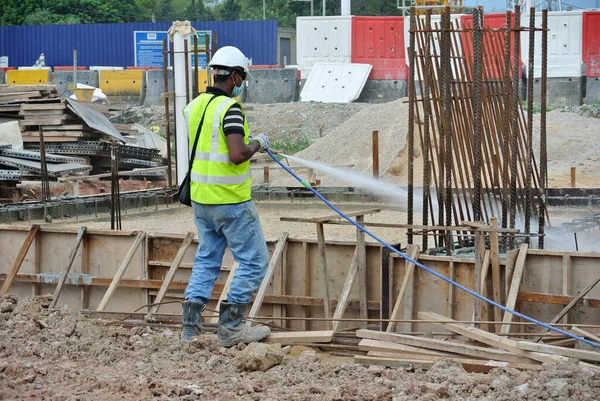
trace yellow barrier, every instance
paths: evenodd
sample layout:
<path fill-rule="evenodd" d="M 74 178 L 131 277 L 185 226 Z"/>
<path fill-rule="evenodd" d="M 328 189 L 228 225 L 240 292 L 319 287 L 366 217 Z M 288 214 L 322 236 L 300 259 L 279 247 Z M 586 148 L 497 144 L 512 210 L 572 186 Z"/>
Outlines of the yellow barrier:
<path fill-rule="evenodd" d="M 36 69 L 34 70 L 8 70 L 7 72 L 6 83 L 10 85 L 28 85 L 45 84 L 50 82 L 50 77 L 51 71 L 47 69 Z"/>
<path fill-rule="evenodd" d="M 142 87 L 144 70 L 99 70 L 99 86 L 103 93 L 107 95 L 125 96 L 126 95 L 140 95 Z"/>
<path fill-rule="evenodd" d="M 198 74 L 198 93 L 201 93 L 206 91 L 207 85 L 207 70 L 205 70 L 199 69 Z"/>

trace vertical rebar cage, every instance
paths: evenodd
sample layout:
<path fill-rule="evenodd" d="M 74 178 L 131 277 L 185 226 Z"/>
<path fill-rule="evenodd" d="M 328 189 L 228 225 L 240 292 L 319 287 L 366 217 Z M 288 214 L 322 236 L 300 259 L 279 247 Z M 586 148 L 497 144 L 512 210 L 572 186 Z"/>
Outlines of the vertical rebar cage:
<path fill-rule="evenodd" d="M 529 27 L 521 27 L 521 13 L 519 7 L 507 12 L 505 20 L 485 21 L 482 7 L 475 9 L 472 15 L 460 18 L 446 7 L 439 17 L 432 17 L 431 11 L 421 16 L 412 8 L 410 16 L 409 76 L 409 196 L 408 221 L 413 222 L 414 180 L 412 167 L 416 161 L 412 140 L 420 140 L 423 169 L 423 224 L 458 225 L 467 220 L 488 222 L 491 217 L 498 217 L 503 228 L 516 228 L 524 230 L 526 242 L 535 235 L 539 237 L 538 246 L 542 248 L 547 211 L 545 201 L 547 167 L 545 113 L 542 109 L 539 144 L 533 144 L 533 69 L 534 57 L 530 56 L 527 71 L 527 110 L 523 108 L 519 94 L 519 85 L 521 77 L 520 42 L 524 31 L 523 40 L 529 40 L 529 51 L 533 53 L 535 44 L 533 36 L 536 31 L 542 31 L 542 39 L 547 35 L 547 13 L 542 13 L 542 27 L 535 27 L 535 10 L 530 10 Z M 455 243 L 449 231 L 434 236 L 436 246 L 444 246 L 448 254 Z M 515 247 L 515 238 L 504 236 L 502 243 L 506 249 Z M 545 109 L 546 79 L 541 78 L 541 105 Z M 542 40 L 542 63 L 547 54 L 546 41 Z M 536 161 L 533 149 L 539 145 L 541 161 Z M 531 232 L 531 220 L 538 222 L 538 233 Z M 428 248 L 428 237 L 423 235 L 423 248 Z"/>

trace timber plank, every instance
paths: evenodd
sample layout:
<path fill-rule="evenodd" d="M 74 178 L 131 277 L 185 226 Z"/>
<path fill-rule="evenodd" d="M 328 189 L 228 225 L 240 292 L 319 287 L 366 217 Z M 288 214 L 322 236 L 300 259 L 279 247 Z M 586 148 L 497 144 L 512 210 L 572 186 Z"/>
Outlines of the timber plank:
<path fill-rule="evenodd" d="M 600 344 L 600 337 L 597 336 L 587 331 L 575 326 L 571 327 L 571 331 L 580 336 L 591 340 L 596 342 Z"/>
<path fill-rule="evenodd" d="M 360 350 L 365 351 L 387 352 L 391 353 L 407 355 L 415 355 L 437 356 L 448 357 L 459 356 L 454 353 L 436 351 L 434 350 L 386 341 L 374 340 L 365 338 L 360 341 L 358 345 Z M 366 330 L 358 330 L 361 331 L 368 331 Z"/>
<path fill-rule="evenodd" d="M 287 244 L 288 233 L 284 232 L 280 237 L 274 250 L 265 275 L 258 290 L 247 318 L 246 325 L 251 326 L 253 322 L 252 319 L 259 311 L 268 286 L 273 277 L 277 265 Z"/>
<path fill-rule="evenodd" d="M 354 217 L 363 216 L 369 214 L 374 214 L 379 212 L 382 210 L 379 208 L 374 208 L 370 209 L 366 209 L 353 212 L 345 213 L 349 217 Z M 334 220 L 343 218 L 338 214 L 324 216 L 323 217 L 311 218 L 310 222 L 316 223 L 320 223 L 325 222 L 329 220 Z"/>
<path fill-rule="evenodd" d="M 509 309 L 514 310 L 516 304 L 518 292 L 520 287 L 527 254 L 528 248 L 528 244 L 522 244 L 517 259 L 507 299 L 506 307 Z M 506 334 L 510 332 L 510 325 L 505 323 L 512 322 L 513 315 L 508 312 L 504 312 L 503 323 L 500 332 Z"/>
<path fill-rule="evenodd" d="M 419 347 L 440 352 L 464 355 L 476 358 L 487 359 L 492 359 L 502 361 L 520 363 L 538 363 L 530 361 L 531 359 L 518 356 L 504 350 L 499 350 L 481 347 L 469 344 L 469 345 L 440 340 L 393 333 L 384 333 L 368 330 L 357 330 L 357 337 L 386 341 L 415 347 Z"/>
<path fill-rule="evenodd" d="M 342 318 L 347 307 L 348 303 L 348 299 L 353 286 L 358 269 L 358 246 L 355 250 L 351 263 L 350 267 L 348 271 L 345 283 L 336 308 L 334 312 L 333 319 L 338 319 Z M 339 326 L 341 322 L 338 320 L 334 320 L 333 325 L 333 332 L 337 331 Z"/>
<path fill-rule="evenodd" d="M 397 297 L 396 302 L 391 317 L 392 320 L 396 320 L 400 319 L 400 306 L 404 300 L 406 305 L 406 303 L 411 303 L 410 307 L 405 307 L 404 309 L 405 319 L 408 312 L 412 315 L 412 291 L 406 289 L 413 284 L 413 277 L 415 265 L 407 260 L 405 261 L 405 273 L 403 281 Z M 410 258 L 416 261 L 419 254 L 419 247 L 413 244 L 412 248 L 408 250 Z M 389 322 L 386 332 L 393 332 L 395 328 L 395 322 Z M 411 299 L 404 299 L 405 293 L 410 293 Z"/>
<path fill-rule="evenodd" d="M 516 343 L 518 348 L 524 350 L 538 352 L 546 354 L 557 355 L 589 361 L 600 362 L 600 354 L 599 352 L 568 348 L 557 346 L 524 341 L 520 341 Z"/>
<path fill-rule="evenodd" d="M 27 235 L 6 279 L 0 291 L 0 295 L 4 296 L 7 292 L 15 278 L 22 265 L 27 253 L 29 250 L 40 228 L 40 226 L 36 224 L 31 226 Z"/>
<path fill-rule="evenodd" d="M 456 323 L 451 319 L 445 317 L 432 312 L 419 312 L 419 319 L 425 319 L 438 320 L 445 328 L 455 333 L 494 347 L 500 348 L 520 356 L 526 357 L 539 362 L 549 362 L 566 361 L 565 357 L 555 355 L 551 355 L 528 351 L 519 349 L 517 345 L 517 341 L 511 340 L 464 324 Z"/>
<path fill-rule="evenodd" d="M 217 324 L 219 320 L 220 307 L 221 303 L 227 299 L 227 294 L 229 290 L 230 286 L 235 274 L 235 270 L 239 267 L 239 263 L 235 262 L 230 271 L 225 284 L 222 291 L 215 308 L 217 314 L 210 319 L 210 323 Z"/>
<path fill-rule="evenodd" d="M 272 333 L 262 341 L 266 343 L 278 343 L 282 345 L 288 345 L 302 343 L 330 343 L 334 334 L 333 330 L 325 330 L 323 331 L 312 331 L 290 332 L 280 332 Z"/>

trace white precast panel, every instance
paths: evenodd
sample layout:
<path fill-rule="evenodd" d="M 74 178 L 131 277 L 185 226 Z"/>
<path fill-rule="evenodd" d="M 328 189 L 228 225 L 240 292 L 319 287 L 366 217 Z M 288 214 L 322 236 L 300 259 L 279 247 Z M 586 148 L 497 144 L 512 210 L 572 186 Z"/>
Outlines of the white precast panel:
<path fill-rule="evenodd" d="M 357 99 L 360 95 L 372 68 L 372 64 L 342 63 L 325 63 L 317 62 L 313 66 L 300 95 L 300 101 L 313 101 L 327 103 L 348 103 Z"/>
<path fill-rule="evenodd" d="M 303 79 L 307 78 L 309 72 L 313 65 L 318 62 L 351 63 L 351 36 L 352 16 L 346 16 L 306 17 L 298 17 L 296 30 L 297 32 L 297 63 L 300 67 Z"/>
<path fill-rule="evenodd" d="M 548 19 L 548 58 L 547 73 L 549 78 L 581 77 L 583 64 L 582 53 L 582 32 L 583 16 L 582 12 L 571 11 L 567 12 L 549 12 Z M 541 30 L 535 34 L 534 53 L 534 78 L 541 78 Z M 529 34 L 526 30 L 521 35 L 521 56 L 526 72 L 528 67 L 529 51 Z M 521 14 L 521 27 L 529 27 L 529 14 Z M 535 24 L 538 29 L 542 27 L 542 13 L 535 13 Z"/>
<path fill-rule="evenodd" d="M 405 16 L 404 25 L 404 34 L 405 54 L 407 66 L 409 62 L 410 30 L 410 16 Z M 432 35 L 434 48 L 430 48 L 433 54 L 435 47 L 435 54 L 440 55 L 440 43 L 441 32 L 433 32 Z M 462 28 L 461 21 L 462 14 L 451 14 L 451 24 L 456 29 Z M 441 28 L 441 15 L 431 15 L 431 28 L 434 30 Z M 453 33 L 454 48 L 458 49 L 459 55 L 452 54 L 454 56 L 463 56 L 462 45 L 457 35 Z M 415 59 L 416 66 L 415 75 L 415 80 L 418 80 L 419 76 L 423 77 L 423 73 L 420 67 L 417 59 Z M 426 15 L 418 15 L 423 27 L 425 27 Z M 456 71 L 455 62 L 451 63 L 454 76 L 456 76 Z M 416 33 L 415 38 L 416 46 L 419 47 L 419 42 Z M 433 67 L 433 75 L 437 78 L 436 70 Z M 423 52 L 425 51 L 423 42 Z"/>

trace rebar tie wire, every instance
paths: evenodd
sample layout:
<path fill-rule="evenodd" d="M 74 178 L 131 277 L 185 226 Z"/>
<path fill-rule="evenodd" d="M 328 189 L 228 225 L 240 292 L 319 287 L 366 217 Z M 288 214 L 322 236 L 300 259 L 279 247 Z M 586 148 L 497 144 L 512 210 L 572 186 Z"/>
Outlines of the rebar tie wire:
<path fill-rule="evenodd" d="M 318 191 L 313 188 L 290 169 L 283 164 L 268 148 L 266 152 L 275 162 L 315 195 L 318 198 L 347 221 L 391 251 L 404 259 L 408 262 L 413 264 L 442 280 L 485 302 L 506 312 L 535 324 L 548 330 L 553 331 L 568 337 L 582 342 L 600 350 L 600 344 L 575 335 L 567 331 L 556 328 L 523 314 L 518 312 L 487 298 L 431 269 L 396 249 L 392 246 L 349 217 L 321 195 Z M 441 320 L 440 323 L 445 323 Z"/>

